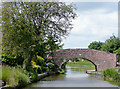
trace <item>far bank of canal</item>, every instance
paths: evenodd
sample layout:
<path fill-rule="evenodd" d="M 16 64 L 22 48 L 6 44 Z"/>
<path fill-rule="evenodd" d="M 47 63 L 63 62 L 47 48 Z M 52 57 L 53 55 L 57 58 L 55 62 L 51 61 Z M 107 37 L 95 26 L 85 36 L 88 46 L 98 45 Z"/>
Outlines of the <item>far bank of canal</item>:
<path fill-rule="evenodd" d="M 66 73 L 64 74 L 54 75 L 47 77 L 36 83 L 30 85 L 25 88 L 22 89 L 28 89 L 29 87 L 118 87 L 118 86 L 111 83 L 107 81 L 104 81 L 102 77 L 98 75 L 96 75 L 86 74 L 86 70 L 93 69 L 94 67 L 95 66 L 88 63 L 85 66 L 84 62 L 81 66 L 79 63 L 68 63 L 66 67 Z M 29 88 L 31 89 L 33 88 Z"/>

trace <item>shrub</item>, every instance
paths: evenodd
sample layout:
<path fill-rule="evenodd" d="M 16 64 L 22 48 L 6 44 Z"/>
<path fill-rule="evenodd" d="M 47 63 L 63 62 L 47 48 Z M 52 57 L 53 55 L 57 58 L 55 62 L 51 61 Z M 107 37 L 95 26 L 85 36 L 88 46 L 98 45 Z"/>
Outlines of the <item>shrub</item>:
<path fill-rule="evenodd" d="M 2 63 L 6 64 L 10 66 L 13 66 L 22 65 L 24 60 L 21 56 L 16 57 L 16 56 L 3 55 L 1 56 L 2 58 Z"/>
<path fill-rule="evenodd" d="M 30 73 L 33 72 L 34 72 L 34 71 L 31 64 L 29 63 L 28 62 L 25 58 L 23 65 L 23 68 Z"/>
<path fill-rule="evenodd" d="M 45 66 L 46 63 L 45 63 L 43 58 L 39 56 L 35 57 L 35 55 L 31 61 L 31 63 L 28 63 L 28 61 L 26 59 L 23 64 L 24 64 L 23 67 L 24 69 L 28 71 L 30 76 L 31 76 L 32 73 L 33 75 L 33 72 L 39 73 L 39 74 L 47 71 L 47 68 Z"/>
<path fill-rule="evenodd" d="M 47 68 L 43 66 L 42 68 L 42 72 L 46 72 L 47 70 Z"/>
<path fill-rule="evenodd" d="M 7 55 L 3 55 L 1 56 L 2 58 L 2 63 L 6 64 L 10 66 L 13 66 L 22 65 L 24 60 L 21 56 L 17 57 L 16 56 L 14 57 Z"/>
<path fill-rule="evenodd" d="M 2 63 L 6 64 L 10 66 L 16 66 L 17 65 L 17 61 L 15 57 L 14 57 L 3 55 L 2 58 Z"/>
<path fill-rule="evenodd" d="M 44 58 L 42 58 L 42 57 L 37 55 L 37 57 L 36 64 L 42 66 L 44 66 L 46 64 Z"/>
<path fill-rule="evenodd" d="M 37 72 L 33 72 L 31 73 L 32 79 L 32 81 L 37 81 L 38 79 L 38 73 Z"/>
<path fill-rule="evenodd" d="M 45 66 L 46 64 L 45 59 L 40 56 L 37 55 L 37 57 L 34 57 L 32 61 L 33 61 L 32 64 L 35 65 L 33 66 L 37 68 L 37 73 L 42 73 L 47 71 L 47 68 Z"/>
<path fill-rule="evenodd" d="M 113 69 L 108 69 L 103 72 L 103 74 L 105 78 L 111 78 L 116 81 L 118 81 L 119 77 L 119 75 L 115 68 Z"/>
<path fill-rule="evenodd" d="M 52 63 L 48 63 L 48 67 L 52 72 L 55 68 L 55 65 Z"/>

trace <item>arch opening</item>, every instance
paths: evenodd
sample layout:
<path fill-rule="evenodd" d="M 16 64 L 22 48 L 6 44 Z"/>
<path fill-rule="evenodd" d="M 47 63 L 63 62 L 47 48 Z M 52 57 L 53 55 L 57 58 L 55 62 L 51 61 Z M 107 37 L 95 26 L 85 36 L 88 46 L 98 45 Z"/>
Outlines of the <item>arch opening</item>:
<path fill-rule="evenodd" d="M 85 58 L 71 58 L 71 59 L 67 59 L 66 62 L 65 62 L 61 65 L 61 68 L 65 68 L 65 67 L 68 64 L 68 62 L 73 62 L 76 61 L 76 62 L 80 62 L 81 61 L 83 62 L 83 64 L 81 63 L 82 65 L 84 64 L 84 61 L 91 65 L 92 64 L 94 66 L 94 70 L 97 71 L 97 65 L 93 62 L 91 60 L 88 59 L 85 59 Z M 73 60 L 75 60 L 73 61 Z M 82 61 L 83 60 L 83 61 Z"/>

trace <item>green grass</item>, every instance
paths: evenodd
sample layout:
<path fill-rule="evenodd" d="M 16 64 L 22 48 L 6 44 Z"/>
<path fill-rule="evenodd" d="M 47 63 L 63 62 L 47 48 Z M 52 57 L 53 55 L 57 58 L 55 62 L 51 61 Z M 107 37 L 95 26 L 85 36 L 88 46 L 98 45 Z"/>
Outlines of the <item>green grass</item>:
<path fill-rule="evenodd" d="M 88 65 L 93 65 L 90 61 L 85 60 L 83 61 L 73 62 L 69 62 L 66 64 L 75 64 Z"/>
<path fill-rule="evenodd" d="M 3 72 L 0 74 L 2 74 L 0 78 L 0 80 L 1 80 L 6 83 L 8 83 L 6 84 L 12 87 L 19 85 L 22 86 L 20 85 L 24 86 L 25 85 L 30 81 L 29 78 L 25 72 L 21 69 L 13 67 L 7 66 L 2 66 L 2 68 L 0 68 L 0 72 Z"/>
<path fill-rule="evenodd" d="M 87 60 L 83 60 L 85 61 L 72 62 L 68 62 L 67 65 L 73 65 L 73 66 L 77 64 L 79 64 L 79 68 L 80 67 L 85 70 L 95 70 L 95 65 L 89 61 Z"/>
<path fill-rule="evenodd" d="M 103 73 L 103 71 L 92 71 L 90 72 L 97 73 Z"/>

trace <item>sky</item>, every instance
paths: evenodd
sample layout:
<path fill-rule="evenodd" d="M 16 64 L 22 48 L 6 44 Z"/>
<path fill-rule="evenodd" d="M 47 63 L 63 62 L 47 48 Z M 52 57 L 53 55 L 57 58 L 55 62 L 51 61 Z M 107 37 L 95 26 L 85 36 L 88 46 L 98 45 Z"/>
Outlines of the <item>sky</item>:
<path fill-rule="evenodd" d="M 74 2 L 75 6 L 77 9 L 75 11 L 77 15 L 76 19 L 72 21 L 73 27 L 73 28 L 70 33 L 68 37 L 67 38 L 63 40 L 64 45 L 63 48 L 88 48 L 88 46 L 91 42 L 98 41 L 104 42 L 105 40 L 111 38 L 109 37 L 113 35 L 118 36 L 118 2 Z"/>
<path fill-rule="evenodd" d="M 105 40 L 111 38 L 109 37 L 113 35 L 118 36 L 118 1 L 116 0 L 116 1 L 111 0 L 111 2 L 106 1 L 104 0 L 100 2 L 93 2 L 92 1 L 88 2 L 90 0 L 84 0 L 87 2 L 83 2 L 79 0 L 69 0 L 68 5 L 70 2 L 70 1 L 74 1 L 75 2 L 71 2 L 76 6 L 77 10 L 75 10 L 75 11 L 77 15 L 76 19 L 72 21 L 73 27 L 69 35 L 66 39 L 63 39 L 64 46 L 62 47 L 65 48 L 88 48 L 88 46 L 91 42 L 98 41 L 104 42 Z M 100 0 L 95 0 L 98 1 Z M 76 2 L 78 1 L 79 1 L 80 2 Z"/>

